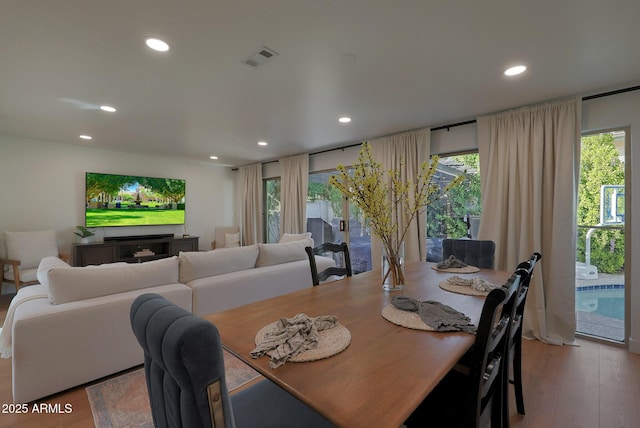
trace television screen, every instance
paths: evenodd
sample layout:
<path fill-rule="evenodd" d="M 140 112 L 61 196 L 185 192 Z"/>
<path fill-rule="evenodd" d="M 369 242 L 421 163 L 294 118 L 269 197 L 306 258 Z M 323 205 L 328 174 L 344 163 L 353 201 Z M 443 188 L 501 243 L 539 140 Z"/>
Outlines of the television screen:
<path fill-rule="evenodd" d="M 135 226 L 154 225 L 172 225 L 185 224 L 185 180 L 176 179 L 118 175 L 87 172 L 86 177 L 85 212 L 85 227 Z"/>

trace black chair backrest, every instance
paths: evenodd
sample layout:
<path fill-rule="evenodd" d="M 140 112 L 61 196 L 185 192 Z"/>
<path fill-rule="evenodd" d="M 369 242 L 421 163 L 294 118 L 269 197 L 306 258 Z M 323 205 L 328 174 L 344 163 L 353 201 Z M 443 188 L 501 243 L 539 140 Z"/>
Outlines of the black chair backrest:
<path fill-rule="evenodd" d="M 522 278 L 521 284 L 514 297 L 505 306 L 504 311 L 510 313 L 511 319 L 511 323 L 507 340 L 505 363 L 503 367 L 505 382 L 503 394 L 504 405 L 503 408 L 503 419 L 509 419 L 508 384 L 510 382 L 510 370 L 511 362 L 513 362 L 513 371 L 516 399 L 516 406 L 520 414 L 524 415 L 524 403 L 522 393 L 521 352 L 521 348 L 523 324 L 523 317 L 528 291 L 534 268 L 537 263 L 542 257 L 540 253 L 534 252 L 528 260 L 519 264 L 516 269 L 516 272 L 521 274 Z"/>
<path fill-rule="evenodd" d="M 516 295 L 522 279 L 522 272 L 516 271 L 502 287 L 492 290 L 486 298 L 478 325 L 476 340 L 471 350 L 470 365 L 470 372 L 472 388 L 469 392 L 475 412 L 469 412 L 468 426 L 485 426 L 491 417 L 493 426 L 495 426 L 494 418 L 502 418 L 502 397 L 506 382 L 502 367 L 507 346 L 507 339 L 511 320 L 510 313 L 501 309 Z"/>
<path fill-rule="evenodd" d="M 526 274 L 525 275 L 518 293 L 514 302 L 515 307 L 513 309 L 512 324 L 510 330 L 510 334 L 508 348 L 511 354 L 516 341 L 521 340 L 523 315 L 531 279 L 533 276 L 533 271 L 536 264 L 542 257 L 540 253 L 536 252 L 531 255 L 529 260 L 521 263 L 517 266 L 517 270 L 524 270 Z"/>
<path fill-rule="evenodd" d="M 495 242 L 488 240 L 452 239 L 444 239 L 442 242 L 442 256 L 444 261 L 452 255 L 469 265 L 487 269 L 494 269 Z"/>
<path fill-rule="evenodd" d="M 130 314 L 131 327 L 144 352 L 144 367 L 154 424 L 155 428 L 176 427 L 223 427 L 230 428 L 234 426 L 234 420 L 225 379 L 224 362 L 219 333 L 214 325 L 173 304 L 160 295 L 148 293 L 137 297 L 132 304 Z"/>
<path fill-rule="evenodd" d="M 320 245 L 314 248 L 306 247 L 305 250 L 307 253 L 309 261 L 313 283 L 314 286 L 319 285 L 321 281 L 325 280 L 332 276 L 352 276 L 352 270 L 348 247 L 346 243 L 337 244 L 328 242 Z M 342 260 L 344 266 L 330 267 L 321 272 L 318 272 L 315 255 L 325 255 L 329 252 L 336 261 Z M 342 257 L 338 257 L 341 253 Z"/>

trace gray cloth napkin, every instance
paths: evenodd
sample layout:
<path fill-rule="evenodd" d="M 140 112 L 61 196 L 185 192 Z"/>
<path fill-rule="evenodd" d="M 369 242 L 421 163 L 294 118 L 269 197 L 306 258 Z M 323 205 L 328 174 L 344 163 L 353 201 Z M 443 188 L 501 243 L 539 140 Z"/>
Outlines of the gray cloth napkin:
<path fill-rule="evenodd" d="M 477 327 L 472 324 L 469 317 L 451 307 L 436 301 L 421 301 L 405 296 L 397 296 L 392 298 L 392 304 L 397 308 L 404 311 L 417 312 L 424 323 L 439 332 L 461 331 L 473 334 L 476 334 Z"/>
<path fill-rule="evenodd" d="M 316 348 L 318 344 L 318 332 L 324 330 L 336 327 L 338 319 L 332 315 L 327 315 L 315 317 L 310 317 L 305 314 L 298 314 L 291 318 L 281 318 L 277 323 L 275 331 L 265 336 L 251 353 L 252 358 L 257 358 L 266 354 L 270 356 L 270 368 L 276 368 L 284 364 L 291 358 L 307 350 Z"/>
<path fill-rule="evenodd" d="M 475 290 L 482 292 L 489 292 L 494 289 L 500 287 L 500 286 L 489 282 L 479 277 L 475 277 L 467 279 L 457 276 L 452 276 L 446 280 L 451 284 L 461 286 L 467 286 Z"/>
<path fill-rule="evenodd" d="M 460 268 L 465 267 L 468 265 L 462 261 L 458 259 L 453 255 L 450 255 L 447 259 L 437 264 L 437 268 L 439 269 L 456 268 Z"/>

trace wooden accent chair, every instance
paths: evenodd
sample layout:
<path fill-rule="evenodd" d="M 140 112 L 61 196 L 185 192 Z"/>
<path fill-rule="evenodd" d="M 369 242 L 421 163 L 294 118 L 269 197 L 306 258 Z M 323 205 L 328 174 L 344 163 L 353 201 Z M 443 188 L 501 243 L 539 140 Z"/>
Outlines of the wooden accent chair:
<path fill-rule="evenodd" d="M 324 281 L 333 276 L 352 276 L 352 269 L 348 246 L 346 243 L 337 244 L 328 242 L 320 245 L 314 248 L 309 247 L 305 247 L 309 260 L 313 284 L 315 286 L 319 285 L 321 281 Z M 315 255 L 329 255 L 341 262 L 341 266 L 334 267 L 330 267 L 321 272 L 318 272 L 315 257 Z"/>
<path fill-rule="evenodd" d="M 7 258 L 0 258 L 0 263 L 2 274 L 2 282 L 14 283 L 17 292 L 21 286 L 37 284 L 37 269 L 40 262 L 43 258 L 50 256 L 57 256 L 68 262 L 69 260 L 69 255 L 60 254 L 57 246 L 55 230 L 43 230 L 41 231 L 31 231 L 21 232 L 5 231 L 4 234 Z"/>
<path fill-rule="evenodd" d="M 495 242 L 488 240 L 454 239 L 444 239 L 442 242 L 442 256 L 445 261 L 449 256 L 453 255 L 458 259 L 470 265 L 481 268 L 494 269 Z"/>
<path fill-rule="evenodd" d="M 314 427 L 334 427 L 332 423 L 270 381 L 262 380 L 230 395 L 227 389 L 221 340 L 217 329 L 213 324 L 177 306 L 158 294 L 148 293 L 136 298 L 131 306 L 130 321 L 133 331 L 144 352 L 144 367 L 154 426 L 158 428 L 179 427 L 200 428 L 285 427 L 289 426 Z"/>

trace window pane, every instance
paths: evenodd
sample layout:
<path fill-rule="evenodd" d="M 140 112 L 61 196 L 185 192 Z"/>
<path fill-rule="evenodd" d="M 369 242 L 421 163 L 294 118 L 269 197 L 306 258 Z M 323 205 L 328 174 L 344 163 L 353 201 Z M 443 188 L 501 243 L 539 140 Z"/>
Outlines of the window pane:
<path fill-rule="evenodd" d="M 578 194 L 577 225 L 576 291 L 575 295 L 576 315 L 576 333 L 624 343 L 627 336 L 625 329 L 627 314 L 625 310 L 626 302 L 629 291 L 625 285 L 625 262 L 627 258 L 625 240 L 625 150 L 627 133 L 623 130 L 587 135 L 581 138 L 580 177 Z"/>
<path fill-rule="evenodd" d="M 448 195 L 441 196 L 435 203 L 430 205 L 427 210 L 427 261 L 442 261 L 441 241 L 445 238 L 466 238 L 477 239 L 477 232 L 482 212 L 480 187 L 479 156 L 477 152 L 471 154 L 457 155 L 440 158 L 440 162 L 434 179 L 441 190 L 455 177 L 461 174 L 465 174 L 465 179 L 461 185 L 450 190 Z"/>
<path fill-rule="evenodd" d="M 281 206 L 280 204 L 281 188 L 281 182 L 279 178 L 265 180 L 265 219 L 266 243 L 278 243 L 280 236 L 279 222 Z"/>

